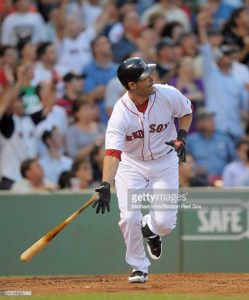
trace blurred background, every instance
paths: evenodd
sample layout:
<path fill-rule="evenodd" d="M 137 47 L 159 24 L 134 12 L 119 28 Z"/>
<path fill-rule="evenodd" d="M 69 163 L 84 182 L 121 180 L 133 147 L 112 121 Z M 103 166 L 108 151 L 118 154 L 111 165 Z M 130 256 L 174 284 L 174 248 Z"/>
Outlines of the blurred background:
<path fill-rule="evenodd" d="M 249 185 L 249 103 L 249 0 L 216 0 L 176 1 L 168 0 L 154 1 L 132 0 L 128 1 L 116 0 L 36 0 L 2 0 L 0 7 L 1 35 L 0 47 L 0 189 L 21 192 L 45 190 L 72 189 L 76 190 L 92 188 L 98 185 L 101 180 L 102 162 L 104 154 L 104 138 L 107 122 L 115 103 L 125 91 L 116 77 L 116 71 L 118 64 L 128 57 L 140 56 L 147 62 L 154 62 L 158 65 L 155 76 L 158 83 L 173 85 L 193 102 L 194 115 L 187 146 L 188 156 L 187 163 L 180 167 L 180 187 L 197 186 L 234 187 Z"/>
<path fill-rule="evenodd" d="M 124 59 L 135 56 L 157 64 L 156 83 L 173 85 L 192 101 L 194 118 L 187 141 L 187 163 L 180 165 L 180 188 L 190 188 L 193 201 L 205 199 L 206 210 L 194 211 L 182 217 L 169 249 L 169 260 L 160 265 L 156 265 L 154 271 L 248 271 L 248 228 L 248 193 L 246 189 L 249 185 L 249 0 L 131 0 L 127 1 L 117 0 L 0 0 L 0 189 L 4 194 L 0 196 L 1 214 L 1 252 L 9 255 L 1 257 L 0 266 L 2 274 L 34 274 L 81 273 L 84 268 L 89 272 L 102 272 L 124 272 L 122 239 L 117 227 L 118 213 L 115 200 L 113 216 L 105 223 L 106 231 L 111 228 L 112 237 L 103 233 L 99 241 L 87 238 L 88 251 L 81 243 L 81 225 L 77 221 L 68 232 L 61 251 L 56 244 L 30 267 L 24 268 L 18 260 L 18 255 L 36 239 L 80 206 L 84 197 L 76 193 L 95 189 L 101 181 L 105 133 L 107 123 L 116 102 L 125 92 L 116 76 L 117 67 Z M 81 260 L 82 251 L 92 252 L 91 243 L 99 243 L 107 252 L 114 239 L 119 247 L 113 256 L 113 265 L 96 260 L 95 270 L 87 257 Z M 93 212 L 89 212 L 84 221 L 97 235 L 100 223 L 92 222 Z M 78 264 L 69 259 L 70 246 L 78 242 L 75 257 L 79 256 Z M 209 265 L 200 253 L 216 257 Z M 11 196 L 10 190 L 16 194 L 31 193 L 32 196 Z M 42 257 L 48 255 L 49 264 L 44 263 Z M 63 190 L 64 196 L 55 194 Z"/>

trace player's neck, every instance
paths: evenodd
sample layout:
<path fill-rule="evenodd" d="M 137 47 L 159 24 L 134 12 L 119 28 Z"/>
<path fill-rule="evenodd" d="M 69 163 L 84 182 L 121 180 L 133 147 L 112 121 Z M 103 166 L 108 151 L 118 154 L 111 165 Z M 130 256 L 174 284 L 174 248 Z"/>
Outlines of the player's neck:
<path fill-rule="evenodd" d="M 128 94 L 133 103 L 137 106 L 142 104 L 146 102 L 147 100 L 148 102 L 148 96 L 142 96 L 135 94 L 134 94 L 129 91 L 128 90 Z"/>

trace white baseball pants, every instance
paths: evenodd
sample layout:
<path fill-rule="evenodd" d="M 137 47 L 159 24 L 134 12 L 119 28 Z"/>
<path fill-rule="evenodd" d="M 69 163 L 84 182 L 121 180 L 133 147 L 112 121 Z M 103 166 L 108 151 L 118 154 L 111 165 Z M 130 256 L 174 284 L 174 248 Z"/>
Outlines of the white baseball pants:
<path fill-rule="evenodd" d="M 178 191 L 179 182 L 178 171 L 178 159 L 174 151 L 161 158 L 156 160 L 144 161 L 132 160 L 129 158 L 121 159 L 115 179 L 118 201 L 120 212 L 120 218 L 119 225 L 123 234 L 127 249 L 126 252 L 126 262 L 133 267 L 133 272 L 137 270 L 148 273 L 148 269 L 150 262 L 147 257 L 144 249 L 143 238 L 141 230 L 141 223 L 143 216 L 140 210 L 132 210 L 128 208 L 128 202 L 132 200 L 128 196 L 128 190 L 145 189 L 169 189 Z M 177 208 L 173 209 L 150 210 L 149 214 L 144 217 L 151 231 L 162 236 L 167 235 L 175 228 L 177 217 Z"/>

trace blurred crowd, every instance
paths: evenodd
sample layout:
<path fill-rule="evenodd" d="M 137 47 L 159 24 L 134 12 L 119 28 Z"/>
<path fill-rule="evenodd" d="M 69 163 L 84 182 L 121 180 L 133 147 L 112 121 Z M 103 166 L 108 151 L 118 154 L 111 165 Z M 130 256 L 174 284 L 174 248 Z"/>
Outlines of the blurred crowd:
<path fill-rule="evenodd" d="M 0 189 L 21 192 L 66 189 L 81 190 L 95 187 L 101 182 L 102 164 L 105 152 L 104 147 L 105 132 L 108 119 L 116 102 L 125 91 L 116 76 L 117 65 L 128 57 L 139 56 L 147 62 L 155 62 L 157 66 L 155 77 L 157 83 L 173 85 L 192 101 L 194 118 L 187 143 L 187 163 L 180 166 L 180 186 L 223 186 L 228 187 L 249 186 L 249 0 L 126 0 L 1 0 L 0 5 L 0 167 Z"/>

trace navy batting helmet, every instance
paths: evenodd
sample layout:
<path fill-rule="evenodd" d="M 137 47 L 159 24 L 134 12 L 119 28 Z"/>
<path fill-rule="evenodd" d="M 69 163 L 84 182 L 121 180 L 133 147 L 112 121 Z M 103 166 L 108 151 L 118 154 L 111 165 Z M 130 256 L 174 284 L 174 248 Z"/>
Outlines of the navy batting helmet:
<path fill-rule="evenodd" d="M 156 64 L 146 64 L 141 58 L 137 57 L 133 57 L 126 60 L 120 64 L 117 71 L 117 75 L 120 81 L 125 88 L 128 88 L 128 83 L 131 82 L 136 82 L 140 80 L 142 80 L 149 76 L 155 69 L 156 68 Z"/>

